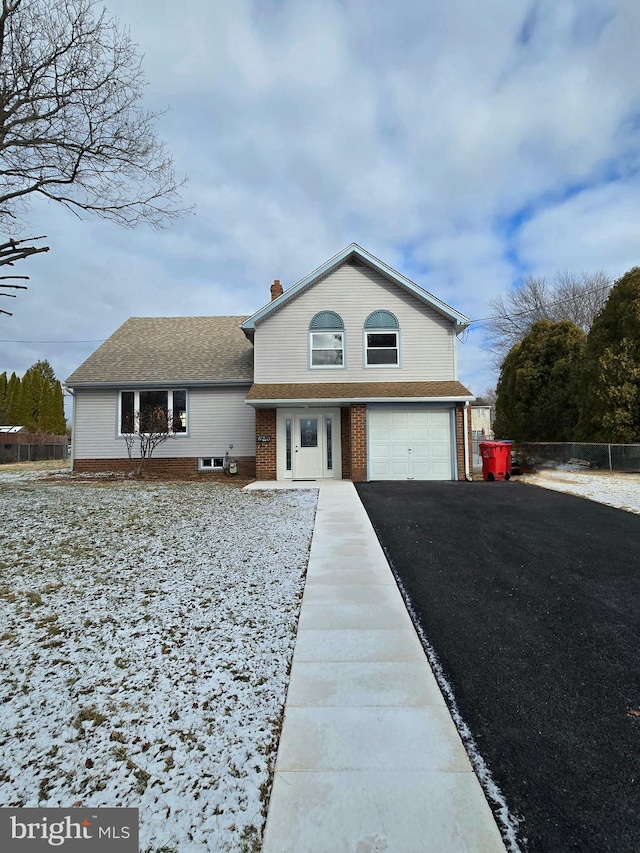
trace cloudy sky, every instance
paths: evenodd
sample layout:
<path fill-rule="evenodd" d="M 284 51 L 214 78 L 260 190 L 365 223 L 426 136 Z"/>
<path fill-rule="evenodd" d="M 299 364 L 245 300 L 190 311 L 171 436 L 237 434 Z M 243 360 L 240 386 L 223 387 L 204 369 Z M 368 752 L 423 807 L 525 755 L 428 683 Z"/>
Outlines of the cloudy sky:
<path fill-rule="evenodd" d="M 491 315 L 487 301 L 527 275 L 603 270 L 616 278 L 640 261 L 640 76 L 638 69 L 640 5 L 633 0 L 294 0 L 107 0 L 106 6 L 129 28 L 144 57 L 148 107 L 169 110 L 158 122 L 158 133 L 174 156 L 177 172 L 189 176 L 183 199 L 195 211 L 162 231 L 128 230 L 98 220 L 80 219 L 50 203 L 37 203 L 31 214 L 31 233 L 46 234 L 52 251 L 22 263 L 21 274 L 30 274 L 29 291 L 10 301 L 11 318 L 0 315 L 0 369 L 21 373 L 37 359 L 47 357 L 62 380 L 129 316 L 251 314 L 268 301 L 272 279 L 291 285 L 351 242 L 356 242 L 475 321 Z M 474 324 L 459 350 L 460 377 L 476 395 L 495 382 L 481 324 Z"/>

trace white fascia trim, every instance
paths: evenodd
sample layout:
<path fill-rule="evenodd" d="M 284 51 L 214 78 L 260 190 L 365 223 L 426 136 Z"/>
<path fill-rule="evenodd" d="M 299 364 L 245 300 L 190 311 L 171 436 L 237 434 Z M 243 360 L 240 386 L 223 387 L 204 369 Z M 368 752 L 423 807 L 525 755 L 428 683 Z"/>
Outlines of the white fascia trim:
<path fill-rule="evenodd" d="M 419 299 L 439 311 L 455 323 L 456 331 L 461 331 L 471 323 L 470 319 L 463 315 L 386 264 L 355 243 L 352 243 L 302 279 L 287 289 L 276 299 L 268 303 L 241 324 L 243 331 L 249 336 L 255 329 L 256 324 L 273 311 L 277 310 L 315 279 L 327 273 L 332 267 L 336 266 L 352 254 L 358 255 L 361 259 L 414 294 Z"/>
<path fill-rule="evenodd" d="M 298 406 L 302 405 L 310 407 L 318 405 L 327 406 L 343 405 L 353 403 L 406 403 L 446 403 L 471 402 L 475 400 L 475 396 L 465 396 L 463 397 L 400 397 L 392 398 L 388 397 L 378 398 L 373 397 L 357 398 L 313 398 L 293 399 L 289 398 L 283 399 L 245 400 L 245 404 L 255 407 L 271 407 Z"/>

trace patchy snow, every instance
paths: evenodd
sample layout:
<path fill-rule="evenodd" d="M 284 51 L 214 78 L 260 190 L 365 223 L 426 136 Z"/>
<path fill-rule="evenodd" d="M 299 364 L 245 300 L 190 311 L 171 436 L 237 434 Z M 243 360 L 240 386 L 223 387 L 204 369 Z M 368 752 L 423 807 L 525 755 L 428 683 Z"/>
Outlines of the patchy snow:
<path fill-rule="evenodd" d="M 142 852 L 258 851 L 277 746 L 317 499 L 316 491 L 250 492 L 216 483 L 55 482 L 0 472 L 0 663 L 4 672 L 0 689 L 0 806 L 120 806 L 140 808 Z"/>
<path fill-rule="evenodd" d="M 534 474 L 527 474 L 520 477 L 519 481 L 544 487 L 549 489 L 566 492 L 631 512 L 640 513 L 640 474 L 628 474 L 578 470 L 568 465 L 552 469 L 542 469 Z"/>

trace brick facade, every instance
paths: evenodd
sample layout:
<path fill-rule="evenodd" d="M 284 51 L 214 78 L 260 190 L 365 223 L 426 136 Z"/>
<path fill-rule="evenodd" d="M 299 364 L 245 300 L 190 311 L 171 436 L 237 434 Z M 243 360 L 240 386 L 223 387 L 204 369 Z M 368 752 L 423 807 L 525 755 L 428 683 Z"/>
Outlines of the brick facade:
<path fill-rule="evenodd" d="M 367 478 L 367 444 L 366 421 L 366 405 L 358 403 L 351 406 L 348 410 L 349 414 L 350 432 L 350 456 L 351 478 L 353 482 L 364 482 Z"/>
<path fill-rule="evenodd" d="M 171 458 L 152 458 L 148 463 L 146 470 L 149 474 L 157 476 L 180 479 L 192 479 L 197 478 L 208 479 L 231 476 L 221 471 L 200 471 L 198 467 L 198 458 L 191 457 L 183 458 L 173 457 Z M 91 458 L 74 460 L 73 471 L 81 473 L 130 472 L 135 469 L 138 460 L 131 461 L 127 458 L 110 459 Z M 231 457 L 238 462 L 238 478 L 243 479 L 253 479 L 255 475 L 255 457 Z"/>
<path fill-rule="evenodd" d="M 256 409 L 255 418 L 256 442 L 255 475 L 257 480 L 277 480 L 276 453 L 277 436 L 276 429 L 276 409 Z M 257 436 L 270 437 L 270 441 L 257 441 Z"/>

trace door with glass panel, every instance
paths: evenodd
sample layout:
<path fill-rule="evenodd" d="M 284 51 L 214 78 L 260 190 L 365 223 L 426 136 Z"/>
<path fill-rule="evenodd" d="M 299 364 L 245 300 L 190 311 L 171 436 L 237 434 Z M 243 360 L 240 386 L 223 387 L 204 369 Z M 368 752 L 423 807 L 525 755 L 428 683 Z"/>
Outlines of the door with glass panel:
<path fill-rule="evenodd" d="M 321 413 L 313 412 L 306 412 L 300 415 L 296 414 L 294 420 L 294 442 L 293 475 L 295 479 L 314 478 L 322 478 L 324 473 L 323 458 L 324 445 L 323 436 L 323 418 Z"/>
<path fill-rule="evenodd" d="M 278 457 L 284 469 L 279 475 L 296 479 L 314 479 L 340 477 L 339 410 L 328 409 L 322 410 L 305 409 L 300 411 L 282 412 L 281 424 L 282 428 L 279 450 L 283 455 Z"/>

